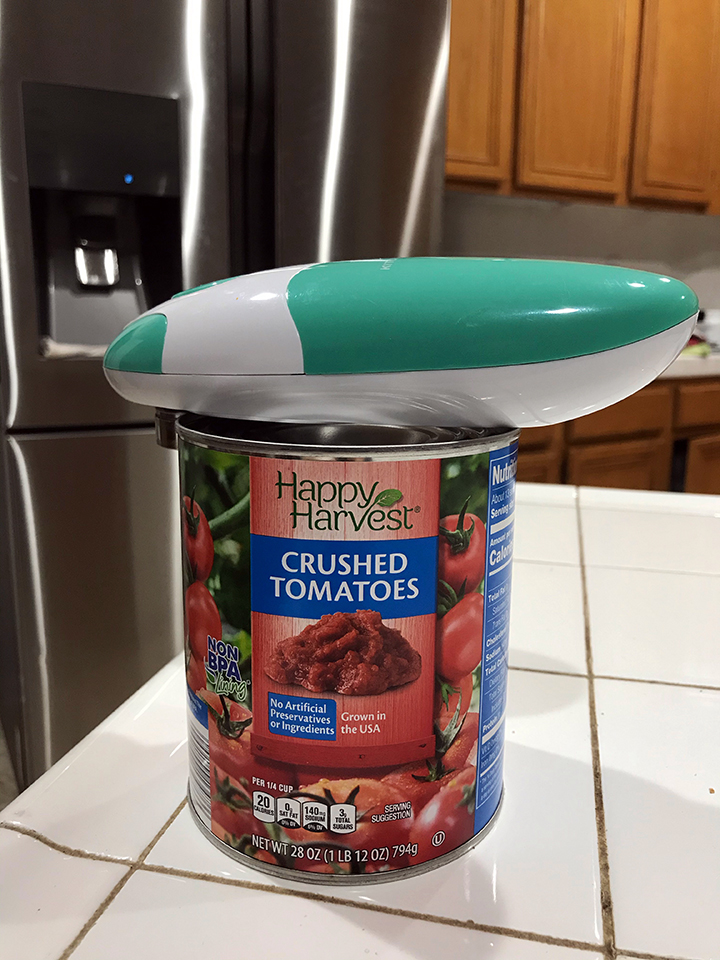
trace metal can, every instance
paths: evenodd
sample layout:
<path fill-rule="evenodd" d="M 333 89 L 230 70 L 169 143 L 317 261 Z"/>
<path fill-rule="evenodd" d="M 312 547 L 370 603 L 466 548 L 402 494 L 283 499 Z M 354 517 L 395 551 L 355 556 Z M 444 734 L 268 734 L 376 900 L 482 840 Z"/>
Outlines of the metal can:
<path fill-rule="evenodd" d="M 190 766 L 189 803 L 198 826 L 223 852 L 269 873 L 309 881 L 353 884 L 413 875 L 461 855 L 489 830 L 501 805 L 508 638 L 518 431 L 249 422 L 185 415 L 177 423 L 180 462 Z"/>

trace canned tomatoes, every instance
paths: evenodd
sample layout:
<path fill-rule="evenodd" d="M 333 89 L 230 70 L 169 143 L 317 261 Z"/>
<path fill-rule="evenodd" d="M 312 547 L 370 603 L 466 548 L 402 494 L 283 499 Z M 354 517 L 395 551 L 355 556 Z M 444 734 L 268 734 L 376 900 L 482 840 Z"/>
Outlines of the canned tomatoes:
<path fill-rule="evenodd" d="M 236 422 L 186 415 L 177 424 L 180 452 L 190 764 L 189 801 L 195 820 L 212 841 L 230 855 L 271 873 L 326 882 L 376 881 L 419 872 L 458 856 L 487 832 L 501 803 L 517 431 Z"/>

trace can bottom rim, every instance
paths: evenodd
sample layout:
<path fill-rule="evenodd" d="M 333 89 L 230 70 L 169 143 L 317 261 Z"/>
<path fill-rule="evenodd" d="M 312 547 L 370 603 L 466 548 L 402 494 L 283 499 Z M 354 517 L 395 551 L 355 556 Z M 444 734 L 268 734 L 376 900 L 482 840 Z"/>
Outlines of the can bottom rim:
<path fill-rule="evenodd" d="M 497 807 L 486 825 L 469 840 L 454 849 L 431 860 L 415 865 L 381 873 L 367 874 L 314 874 L 265 863 L 233 849 L 212 833 L 200 818 L 194 808 L 189 789 L 187 799 L 191 815 L 196 825 L 207 839 L 227 856 L 252 869 L 282 879 L 317 885 L 329 885 L 352 886 L 389 882 L 420 875 L 445 865 L 461 857 L 486 837 L 495 825 L 503 804 L 505 792 L 504 785 Z"/>

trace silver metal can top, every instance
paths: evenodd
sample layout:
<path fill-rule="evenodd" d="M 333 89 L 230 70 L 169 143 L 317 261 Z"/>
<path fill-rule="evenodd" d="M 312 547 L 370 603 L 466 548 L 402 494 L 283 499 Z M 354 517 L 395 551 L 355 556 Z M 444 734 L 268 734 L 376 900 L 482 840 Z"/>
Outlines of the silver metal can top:
<path fill-rule="evenodd" d="M 485 452 L 505 445 L 520 435 L 517 429 L 452 427 L 408 427 L 376 424 L 326 423 L 281 423 L 220 419 L 186 413 L 179 419 L 176 427 L 178 436 L 184 441 L 201 447 L 254 456 L 293 459 L 340 460 L 387 460 L 434 459 Z"/>

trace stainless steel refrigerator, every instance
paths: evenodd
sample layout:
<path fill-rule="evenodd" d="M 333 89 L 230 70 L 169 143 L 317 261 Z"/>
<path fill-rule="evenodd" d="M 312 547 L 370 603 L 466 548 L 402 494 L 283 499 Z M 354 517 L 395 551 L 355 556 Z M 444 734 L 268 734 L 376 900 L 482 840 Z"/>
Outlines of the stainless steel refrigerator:
<path fill-rule="evenodd" d="M 444 104 L 448 38 L 447 0 L 122 0 L 1 0 L 0 15 L 0 266 L 2 439 L 0 443 L 0 713 L 19 782 L 27 786 L 182 647 L 182 621 L 176 467 L 172 453 L 154 445 L 153 411 L 128 405 L 106 385 L 100 364 L 104 347 L 129 320 L 179 290 L 236 273 L 313 260 L 428 254 L 436 250 L 443 178 Z"/>

